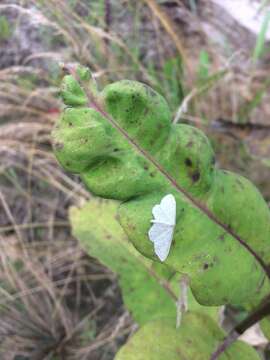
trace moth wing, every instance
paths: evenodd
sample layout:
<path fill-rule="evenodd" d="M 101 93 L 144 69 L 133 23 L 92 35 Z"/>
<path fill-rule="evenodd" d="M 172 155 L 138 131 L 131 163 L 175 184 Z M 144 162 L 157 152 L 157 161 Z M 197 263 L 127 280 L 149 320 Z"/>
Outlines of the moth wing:
<path fill-rule="evenodd" d="M 161 261 L 165 261 L 169 253 L 173 237 L 174 227 L 174 226 L 169 225 L 161 223 L 154 223 L 148 232 L 149 238 L 154 244 L 154 247 L 155 253 Z"/>
<path fill-rule="evenodd" d="M 172 194 L 168 194 L 162 198 L 161 203 L 153 207 L 152 211 L 155 221 L 162 223 L 171 225 L 175 225 L 176 213 L 176 202 L 174 197 Z"/>

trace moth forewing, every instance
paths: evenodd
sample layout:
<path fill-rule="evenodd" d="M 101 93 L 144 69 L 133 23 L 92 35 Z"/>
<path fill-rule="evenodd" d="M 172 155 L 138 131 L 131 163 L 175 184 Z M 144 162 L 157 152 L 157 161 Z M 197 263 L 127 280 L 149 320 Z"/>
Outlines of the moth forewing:
<path fill-rule="evenodd" d="M 162 198 L 160 204 L 155 205 L 152 210 L 153 216 L 155 217 L 151 221 L 153 224 L 148 233 L 149 238 L 154 244 L 154 249 L 155 253 L 161 261 L 165 261 L 169 253 L 173 237 L 174 230 L 176 218 L 176 202 L 174 197 L 171 193 Z"/>

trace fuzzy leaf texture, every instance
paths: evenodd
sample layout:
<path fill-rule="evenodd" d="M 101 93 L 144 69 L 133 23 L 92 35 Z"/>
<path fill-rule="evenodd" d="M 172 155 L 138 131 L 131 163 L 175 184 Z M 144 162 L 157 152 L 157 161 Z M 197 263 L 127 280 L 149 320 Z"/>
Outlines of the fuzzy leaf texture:
<path fill-rule="evenodd" d="M 167 359 L 172 360 L 204 360 L 209 359 L 214 349 L 224 337 L 224 333 L 208 316 L 192 312 L 188 312 L 184 317 L 180 328 L 176 329 L 172 319 L 167 319 L 157 320 L 150 322 L 138 330 L 120 350 L 114 360 L 163 360 Z M 237 341 L 218 358 L 221 360 L 260 360 L 259 356 L 253 348 L 239 341 Z"/>
<path fill-rule="evenodd" d="M 93 199 L 81 208 L 72 207 L 70 211 L 70 218 L 72 226 L 72 231 L 74 235 L 80 242 L 84 249 L 92 256 L 97 258 L 102 263 L 118 275 L 120 285 L 124 302 L 136 322 L 140 325 L 142 325 L 149 321 L 160 318 L 176 318 L 176 311 L 175 300 L 179 294 L 179 276 L 175 275 L 163 265 L 160 267 L 158 263 L 154 263 L 143 256 L 136 250 L 128 240 L 126 235 L 116 219 L 115 216 L 119 204 L 115 201 Z M 190 309 L 202 312 L 210 316 L 216 321 L 218 318 L 218 308 L 214 307 L 209 308 L 200 306 L 195 300 L 190 292 L 188 297 Z M 175 299 L 160 284 L 166 280 Z"/>
<path fill-rule="evenodd" d="M 270 215 L 268 207 L 260 193 L 251 182 L 239 175 L 216 168 L 213 150 L 207 138 L 200 130 L 185 124 L 172 124 L 170 111 L 166 100 L 147 85 L 135 81 L 123 80 L 108 85 L 100 92 L 95 88 L 90 78 L 81 75 L 82 71 L 76 71 L 75 77 L 68 75 L 64 77 L 61 92 L 66 107 L 52 134 L 55 154 L 62 166 L 68 171 L 79 174 L 88 189 L 94 194 L 103 198 L 115 199 L 121 202 L 117 211 L 120 224 L 137 250 L 150 260 L 159 261 L 154 251 L 153 244 L 149 239 L 148 232 L 151 225 L 152 209 L 166 194 L 173 194 L 177 204 L 176 223 L 172 245 L 168 256 L 164 264 L 173 270 L 189 275 L 192 292 L 199 303 L 204 305 L 243 304 L 259 302 L 270 291 L 269 280 L 266 274 L 270 259 Z M 90 88 L 93 96 L 87 96 Z M 80 82 L 84 83 L 83 89 Z"/>

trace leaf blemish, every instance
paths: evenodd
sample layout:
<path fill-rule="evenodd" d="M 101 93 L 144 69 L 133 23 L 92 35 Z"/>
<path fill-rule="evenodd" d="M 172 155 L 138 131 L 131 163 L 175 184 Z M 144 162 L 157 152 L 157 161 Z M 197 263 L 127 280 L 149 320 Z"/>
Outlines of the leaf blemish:
<path fill-rule="evenodd" d="M 193 166 L 192 165 L 192 163 L 191 159 L 187 158 L 185 160 L 185 165 L 189 167 Z"/>
<path fill-rule="evenodd" d="M 225 234 L 223 234 L 219 236 L 218 239 L 222 241 L 226 240 L 225 239 Z"/>
<path fill-rule="evenodd" d="M 197 171 L 193 173 L 192 176 L 192 180 L 194 183 L 198 181 L 199 181 L 200 177 L 200 173 L 201 172 Z"/>

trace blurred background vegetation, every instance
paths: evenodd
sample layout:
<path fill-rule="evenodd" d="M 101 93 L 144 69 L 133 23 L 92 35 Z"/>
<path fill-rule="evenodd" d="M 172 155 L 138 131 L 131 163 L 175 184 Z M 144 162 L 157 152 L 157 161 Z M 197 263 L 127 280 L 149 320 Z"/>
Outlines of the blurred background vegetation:
<path fill-rule="evenodd" d="M 115 275 L 85 253 L 72 235 L 68 218 L 69 206 L 82 204 L 91 197 L 77 177 L 65 174 L 56 161 L 51 151 L 50 132 L 63 106 L 58 99 L 58 87 L 62 74 L 58 63 L 80 63 L 90 67 L 100 87 L 112 81 L 125 78 L 138 80 L 148 84 L 165 96 L 169 103 L 175 122 L 180 121 L 199 127 L 209 136 L 217 155 L 217 166 L 236 171 L 251 179 L 270 202 L 270 94 L 268 26 L 270 15 L 267 1 L 257 1 L 256 17 L 260 25 L 256 31 L 241 23 L 233 11 L 229 13 L 218 0 L 167 0 L 0 0 L 0 257 L 0 357 L 5 360 L 74 359 L 109 360 L 136 326 L 124 308 Z"/>

